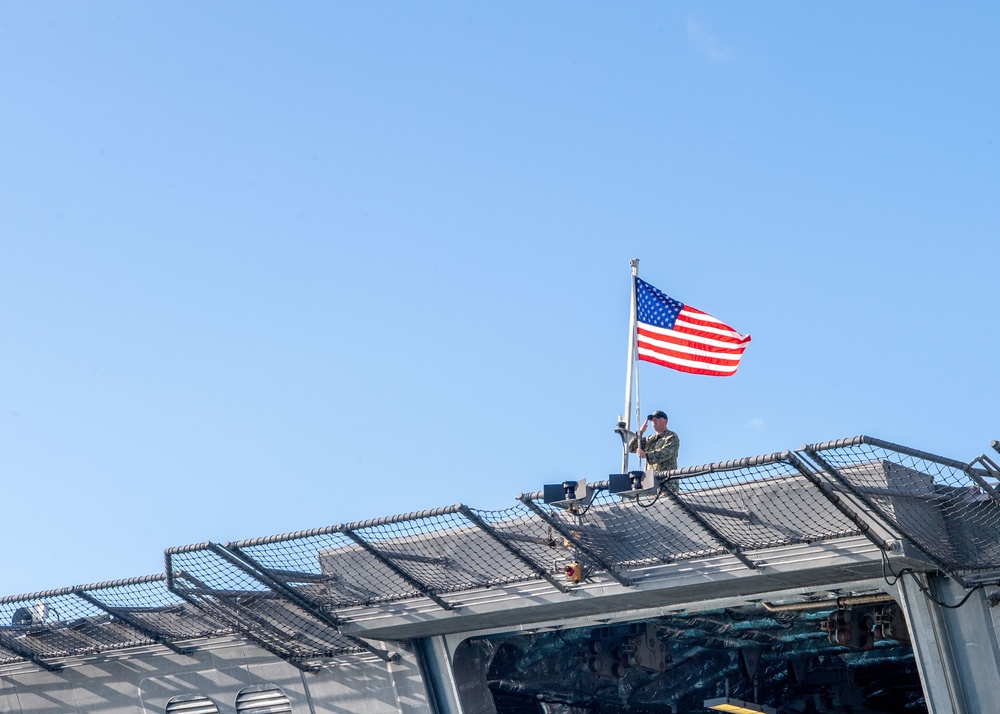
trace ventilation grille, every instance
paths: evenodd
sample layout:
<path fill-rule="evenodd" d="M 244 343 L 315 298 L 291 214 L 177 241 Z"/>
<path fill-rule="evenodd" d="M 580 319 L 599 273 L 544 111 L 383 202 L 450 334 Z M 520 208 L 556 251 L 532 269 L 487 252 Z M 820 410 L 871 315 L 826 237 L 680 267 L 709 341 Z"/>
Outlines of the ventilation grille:
<path fill-rule="evenodd" d="M 238 714 L 277 714 L 290 713 L 292 709 L 288 698 L 279 688 L 271 687 L 262 689 L 249 689 L 243 690 L 237 695 L 236 708 Z"/>
<path fill-rule="evenodd" d="M 166 714 L 220 714 L 217 707 L 208 697 L 201 695 L 175 697 L 169 701 L 166 706 Z"/>

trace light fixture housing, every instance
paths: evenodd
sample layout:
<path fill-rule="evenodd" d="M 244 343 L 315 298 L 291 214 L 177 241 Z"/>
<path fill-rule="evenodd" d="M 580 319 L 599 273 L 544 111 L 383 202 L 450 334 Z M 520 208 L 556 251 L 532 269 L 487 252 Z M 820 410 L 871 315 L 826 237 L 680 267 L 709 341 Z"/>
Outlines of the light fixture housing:
<path fill-rule="evenodd" d="M 545 504 L 564 509 L 570 509 L 584 507 L 590 503 L 593 498 L 594 492 L 593 486 L 588 484 L 585 478 L 577 481 L 565 481 L 560 484 L 546 484 L 543 488 L 543 500 Z"/>
<path fill-rule="evenodd" d="M 734 714 L 777 714 L 776 709 L 744 700 L 727 697 L 708 700 L 704 701 L 704 707 L 718 711 L 727 712 Z"/>
<path fill-rule="evenodd" d="M 609 474 L 608 489 L 610 493 L 625 498 L 635 498 L 640 495 L 652 493 L 657 488 L 657 480 L 653 473 L 648 474 L 643 471 L 632 471 L 625 474 Z"/>

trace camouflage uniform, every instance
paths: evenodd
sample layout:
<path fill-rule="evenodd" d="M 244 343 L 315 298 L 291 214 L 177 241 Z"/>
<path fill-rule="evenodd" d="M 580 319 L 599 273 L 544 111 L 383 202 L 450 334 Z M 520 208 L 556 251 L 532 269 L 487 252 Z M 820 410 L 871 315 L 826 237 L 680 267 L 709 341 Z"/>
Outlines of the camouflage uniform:
<path fill-rule="evenodd" d="M 648 473 L 677 469 L 679 446 L 679 436 L 668 429 L 661 433 L 642 438 L 642 447 L 646 453 L 646 466 L 644 470 Z M 637 439 L 633 438 L 629 444 L 629 452 L 637 452 Z"/>

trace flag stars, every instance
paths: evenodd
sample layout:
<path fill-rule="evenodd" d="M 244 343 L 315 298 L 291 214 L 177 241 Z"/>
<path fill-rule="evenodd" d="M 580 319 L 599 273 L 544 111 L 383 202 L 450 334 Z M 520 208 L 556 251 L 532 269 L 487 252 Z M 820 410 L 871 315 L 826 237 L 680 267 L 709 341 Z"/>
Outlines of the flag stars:
<path fill-rule="evenodd" d="M 637 278 L 636 282 L 637 298 L 637 316 L 640 321 L 668 329 L 672 329 L 673 325 L 684 306 L 681 302 L 674 300 L 656 288 Z"/>

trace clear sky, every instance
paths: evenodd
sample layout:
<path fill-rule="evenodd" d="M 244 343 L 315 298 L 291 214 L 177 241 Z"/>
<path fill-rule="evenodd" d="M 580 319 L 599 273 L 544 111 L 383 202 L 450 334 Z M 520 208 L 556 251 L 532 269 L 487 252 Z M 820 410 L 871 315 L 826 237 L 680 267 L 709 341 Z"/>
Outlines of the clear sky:
<path fill-rule="evenodd" d="M 681 466 L 766 453 L 864 433 L 967 461 L 998 437 L 996 238 L 1000 232 L 1000 5 L 995 3 L 605 2 L 128 2 L 0 3 L 0 485 L 0 596 L 161 572 L 163 548 L 208 540 L 227 541 L 450 505 L 505 509 L 517 495 L 566 478 L 604 479 L 621 465 L 614 423 L 624 403 L 630 258 L 639 257 L 644 280 L 754 337 L 736 376 L 723 379 L 688 375 L 645 364 L 639 369 L 643 411 L 664 408 L 682 439 Z"/>

